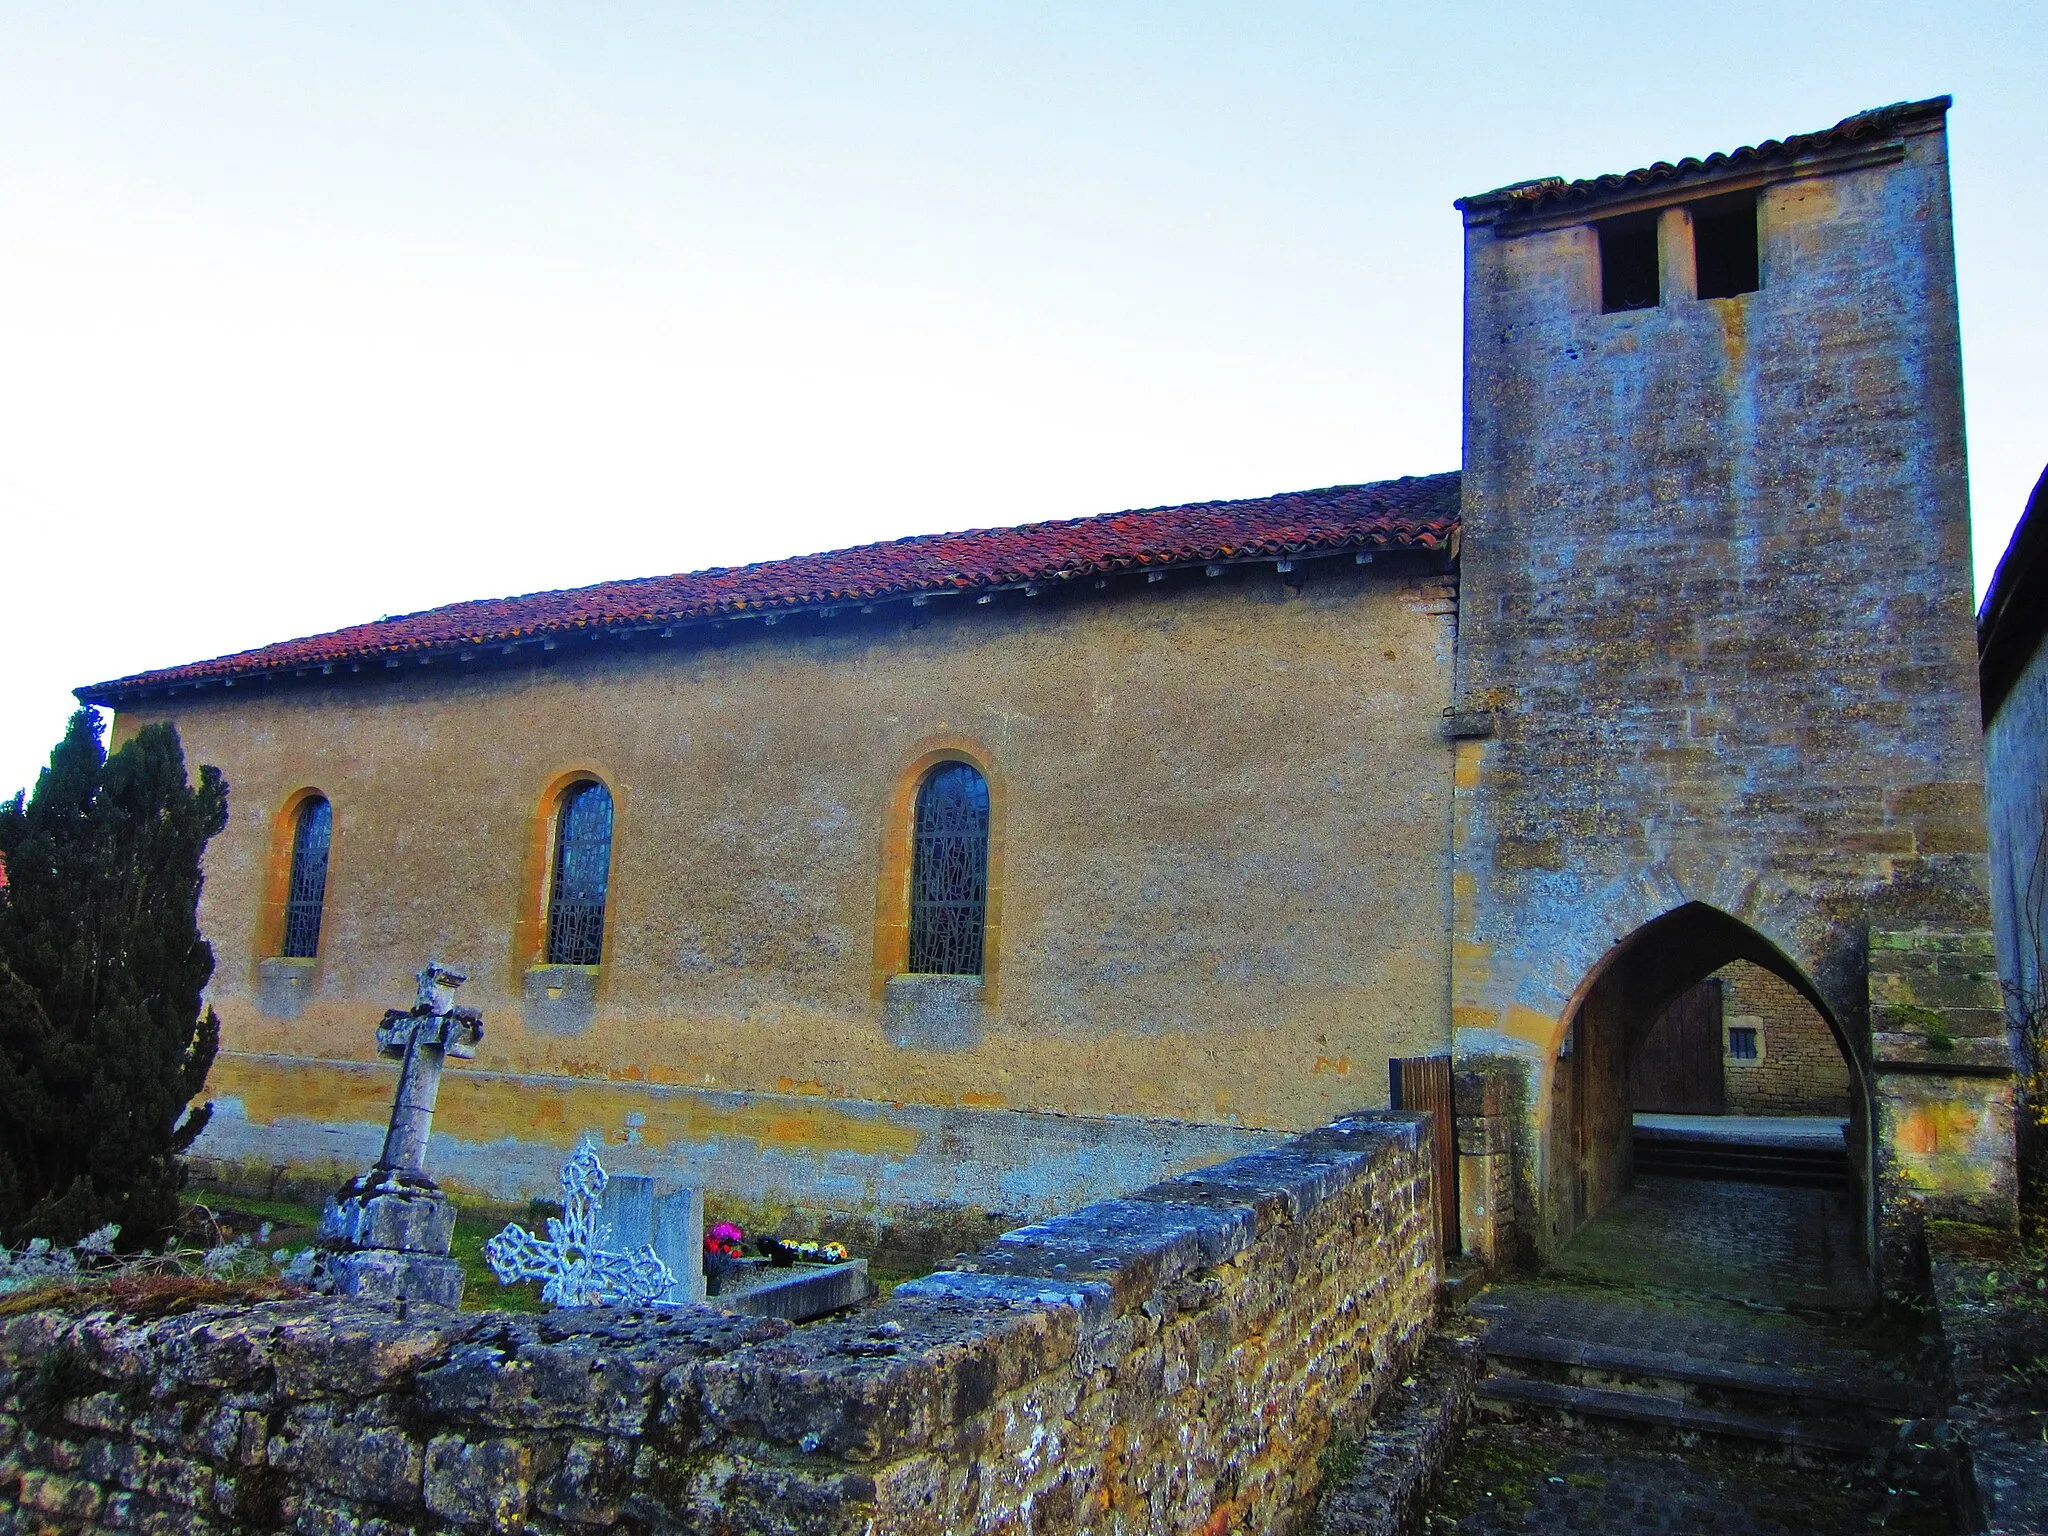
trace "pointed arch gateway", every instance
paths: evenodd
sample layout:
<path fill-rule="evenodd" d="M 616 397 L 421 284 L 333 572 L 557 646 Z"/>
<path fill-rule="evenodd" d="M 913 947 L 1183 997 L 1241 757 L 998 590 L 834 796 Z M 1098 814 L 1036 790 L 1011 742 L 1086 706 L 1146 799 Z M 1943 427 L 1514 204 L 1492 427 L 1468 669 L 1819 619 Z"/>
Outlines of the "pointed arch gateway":
<path fill-rule="evenodd" d="M 1629 1189 L 1633 1175 L 1633 1113 L 1630 1070 L 1661 1012 L 1679 996 L 1734 961 L 1749 961 L 1783 980 L 1801 994 L 1824 1020 L 1850 1072 L 1849 1142 L 1866 1259 L 1874 1252 L 1871 1085 L 1868 1061 L 1807 973 L 1767 937 L 1739 919 L 1706 903 L 1690 902 L 1654 918 L 1614 945 L 1591 968 L 1570 1000 L 1554 1055 L 1543 1180 L 1543 1246 L 1552 1251 Z"/>

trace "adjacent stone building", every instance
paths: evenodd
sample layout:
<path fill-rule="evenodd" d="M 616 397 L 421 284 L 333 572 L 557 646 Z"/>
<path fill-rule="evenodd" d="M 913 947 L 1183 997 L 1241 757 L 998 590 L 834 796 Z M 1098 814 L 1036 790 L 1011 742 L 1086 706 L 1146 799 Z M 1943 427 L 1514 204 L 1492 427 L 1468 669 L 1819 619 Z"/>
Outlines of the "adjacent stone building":
<path fill-rule="evenodd" d="M 1994 1215 L 2011 1193 L 2004 1046 L 1980 1033 L 1987 897 L 1944 99 L 1866 112 L 1827 131 L 1589 182 L 1535 181 L 1467 199 L 1464 470 L 1304 493 L 908 540 L 784 562 L 455 606 L 80 689 L 117 712 L 117 734 L 165 718 L 234 786 L 234 822 L 211 850 L 203 920 L 220 958 L 211 993 L 227 1030 L 206 1151 L 243 1162 L 361 1164 L 389 1095 L 367 1028 L 427 954 L 465 970 L 489 1027 L 475 1066 L 446 1087 L 436 1159 L 447 1174 L 504 1195 L 544 1193 L 563 1150 L 591 1131 L 634 1160 L 739 1193 L 834 1207 L 959 1206 L 1037 1214 L 1227 1156 L 1385 1099 L 1388 1058 L 1452 1054 L 1506 1133 L 1472 1152 L 1511 1198 L 1465 1202 L 1474 1251 L 1551 1248 L 1628 1182 L 1628 1058 L 1664 1002 L 1734 961 L 1761 967 L 1811 1005 L 1837 1047 L 1873 1216 L 1898 1225 L 1919 1196 Z"/>
<path fill-rule="evenodd" d="M 1728 1113 L 1773 1116 L 1849 1116 L 1852 1103 L 1851 1072 L 1822 1015 L 1792 986 L 1767 969 L 1740 960 L 1717 973 L 1723 990 L 1723 1076 Z"/>
<path fill-rule="evenodd" d="M 2010 983 L 2016 1015 L 2042 1007 L 2044 968 L 2048 968 L 2048 643 L 2048 473 L 2043 472 L 1988 591 L 1979 619 L 1980 668 L 1989 793 L 1991 887 L 2001 973 Z"/>

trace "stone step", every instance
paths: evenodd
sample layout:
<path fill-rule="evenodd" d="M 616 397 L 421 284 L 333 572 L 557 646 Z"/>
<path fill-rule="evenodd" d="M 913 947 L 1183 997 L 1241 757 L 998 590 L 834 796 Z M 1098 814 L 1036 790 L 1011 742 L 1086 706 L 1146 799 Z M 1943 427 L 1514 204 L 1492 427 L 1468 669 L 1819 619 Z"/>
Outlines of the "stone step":
<path fill-rule="evenodd" d="M 1459 1260 L 1453 1260 L 1445 1264 L 1439 1290 L 1439 1305 L 1447 1311 L 1463 1306 L 1474 1296 L 1485 1289 L 1493 1277 L 1482 1267 Z"/>
<path fill-rule="evenodd" d="M 1634 1143 L 1634 1166 L 1639 1174 L 1747 1182 L 1829 1189 L 1848 1189 L 1851 1185 L 1851 1169 L 1845 1149 L 1753 1144 L 1705 1138 L 1691 1138 L 1663 1133 L 1652 1136 L 1638 1133 Z"/>
<path fill-rule="evenodd" d="M 1496 1325 L 1485 1337 L 1489 1368 L 1495 1376 L 1545 1380 L 1608 1391 L 1630 1391 L 1705 1407 L 1788 1417 L 1826 1418 L 1857 1424 L 1890 1420 L 1904 1404 L 1905 1386 L 1880 1380 L 1850 1381 L 1785 1368 L 1597 1341 L 1541 1335 Z"/>
<path fill-rule="evenodd" d="M 1477 1398 L 1484 1405 L 1525 1409 L 1636 1424 L 1684 1433 L 1703 1434 L 1836 1455 L 1863 1457 L 1890 1450 L 1898 1437 L 1895 1425 L 1853 1426 L 1830 1420 L 1805 1419 L 1705 1407 L 1647 1393 L 1596 1388 L 1511 1376 L 1489 1376 L 1478 1383 Z"/>

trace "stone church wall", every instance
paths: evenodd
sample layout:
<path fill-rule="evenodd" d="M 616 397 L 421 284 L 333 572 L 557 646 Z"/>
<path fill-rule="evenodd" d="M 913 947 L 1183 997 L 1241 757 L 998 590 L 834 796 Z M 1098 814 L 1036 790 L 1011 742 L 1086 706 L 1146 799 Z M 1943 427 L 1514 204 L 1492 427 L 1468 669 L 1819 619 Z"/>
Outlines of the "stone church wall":
<path fill-rule="evenodd" d="M 811 1231 L 912 1268 L 955 1251 L 960 1222 L 984 1232 L 1086 1203 L 1286 1140 L 1284 1133 L 1182 1122 L 839 1101 L 784 1094 L 713 1094 L 671 1087 L 476 1073 L 457 1067 L 443 1077 L 429 1158 L 437 1181 L 456 1191 L 507 1203 L 560 1195 L 558 1179 L 566 1153 L 551 1141 L 552 1129 L 578 1114 L 595 1127 L 620 1127 L 602 1153 L 608 1170 L 680 1179 L 716 1191 L 749 1230 Z M 378 1158 L 393 1087 L 392 1072 L 379 1066 L 306 1065 L 223 1056 L 208 1081 L 217 1109 L 197 1160 L 205 1185 L 239 1195 L 286 1189 L 317 1202 Z M 542 1129 L 513 1138 L 496 1129 L 515 1114 L 529 1116 Z M 669 1129 L 678 1124 L 696 1128 L 687 1141 Z"/>
<path fill-rule="evenodd" d="M 1738 962 L 1717 973 L 1723 984 L 1724 1080 L 1727 1111 L 1734 1114 L 1848 1117 L 1850 1112 L 1851 1074 L 1827 1023 L 1804 997 L 1781 979 L 1749 962 Z M 1738 1058 L 1727 1047 L 1726 1032 L 1739 1027 L 1756 1030 L 1757 1054 L 1753 1059 Z"/>
<path fill-rule="evenodd" d="M 421 1530 L 697 1530 L 950 1536 L 1027 1530 L 1046 1536 L 1300 1530 L 1332 1435 L 1354 1433 L 1413 1360 L 1433 1315 L 1441 1261 L 1433 1222 L 1432 1143 L 1419 1116 L 1361 1116 L 1278 1148 L 1008 1234 L 959 1270 L 900 1287 L 890 1299 L 799 1328 L 693 1306 L 665 1319 L 565 1310 L 534 1318 L 310 1299 L 155 1317 L 39 1312 L 0 1320 L 0 1531 L 342 1532 L 389 1536 Z"/>
<path fill-rule="evenodd" d="M 787 618 L 637 641 L 565 639 L 541 662 L 393 667 L 213 693 L 168 705 L 192 762 L 219 764 L 230 782 L 232 823 L 210 849 L 200 920 L 219 961 L 209 994 L 224 1023 L 215 1120 L 198 1152 L 259 1167 L 312 1160 L 356 1171 L 390 1100 L 371 1030 L 429 956 L 471 974 L 463 995 L 488 1021 L 477 1061 L 449 1072 L 437 1125 L 436 1164 L 501 1197 L 550 1196 L 559 1161 L 584 1133 L 663 1170 L 849 1211 L 875 1202 L 965 1201 L 1039 1215 L 1222 1157 L 1350 1110 L 1386 1102 L 1386 1058 L 1447 1050 L 1449 750 L 1439 735 L 1454 646 L 1454 583 L 1431 558 L 1390 556 L 1363 567 L 1349 557 L 1125 580 L 1108 590 Z M 894 846 L 884 828 L 918 762 L 952 749 L 984 763 L 991 787 L 991 964 L 984 990 L 937 1031 L 891 1018 L 881 951 Z M 533 944 L 549 787 L 580 771 L 603 778 L 617 806 L 604 960 L 594 972 L 536 968 Z M 309 787 L 333 803 L 332 853 L 318 963 L 269 961 L 261 925 L 283 807 Z"/>

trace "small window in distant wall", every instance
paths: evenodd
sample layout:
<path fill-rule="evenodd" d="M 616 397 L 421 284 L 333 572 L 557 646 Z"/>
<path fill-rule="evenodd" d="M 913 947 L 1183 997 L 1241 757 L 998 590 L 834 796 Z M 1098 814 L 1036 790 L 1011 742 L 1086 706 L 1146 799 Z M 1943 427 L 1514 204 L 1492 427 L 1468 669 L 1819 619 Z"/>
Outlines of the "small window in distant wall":
<path fill-rule="evenodd" d="M 332 831 L 332 807 L 326 798 L 311 794 L 300 805 L 294 827 L 293 844 L 281 954 L 288 958 L 316 958 L 318 951 Z"/>
<path fill-rule="evenodd" d="M 990 804 L 987 781 L 977 769 L 965 762 L 947 761 L 932 768 L 919 787 L 914 820 L 908 968 L 913 974 L 984 975 Z"/>
<path fill-rule="evenodd" d="M 1753 1027 L 1739 1027 L 1731 1026 L 1728 1030 L 1728 1054 L 1731 1059 L 1739 1061 L 1753 1061 L 1758 1059 L 1758 1031 Z"/>
<path fill-rule="evenodd" d="M 1601 272 L 1602 311 L 1608 313 L 1654 308 L 1661 302 L 1657 222 L 1655 214 L 1614 220 L 1597 226 Z"/>
<path fill-rule="evenodd" d="M 1760 271 L 1756 199 L 1749 195 L 1733 203 L 1717 203 L 1695 208 L 1692 219 L 1694 234 L 1698 296 L 1703 299 L 1734 297 L 1760 288 Z"/>
<path fill-rule="evenodd" d="M 547 963 L 559 965 L 597 965 L 601 958 L 613 823 L 613 799 L 603 784 L 587 780 L 565 791 L 558 809 L 548 916 Z"/>

